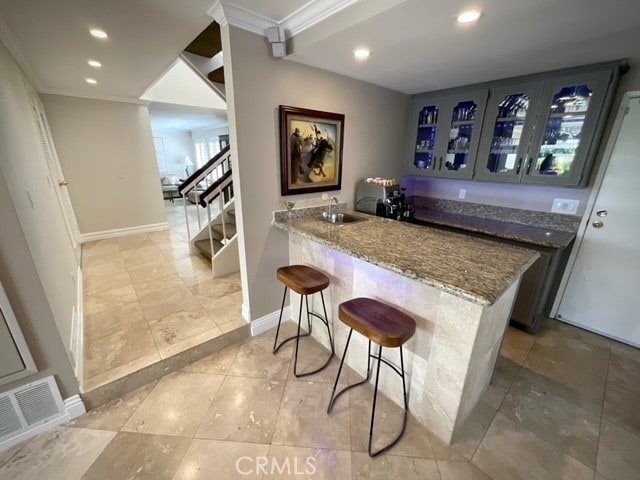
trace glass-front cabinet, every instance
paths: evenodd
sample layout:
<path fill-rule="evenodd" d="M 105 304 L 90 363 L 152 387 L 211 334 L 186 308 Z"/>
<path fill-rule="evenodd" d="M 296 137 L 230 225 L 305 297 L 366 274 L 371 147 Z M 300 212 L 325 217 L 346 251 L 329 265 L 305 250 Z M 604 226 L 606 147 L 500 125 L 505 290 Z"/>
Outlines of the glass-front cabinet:
<path fill-rule="evenodd" d="M 597 72 L 492 88 L 483 127 L 483 132 L 476 165 L 476 178 L 480 180 L 564 185 L 573 186 L 580 184 L 586 163 L 593 156 L 596 143 L 593 139 L 602 109 L 611 75 L 610 71 Z"/>
<path fill-rule="evenodd" d="M 434 99 L 425 105 L 419 104 L 414 108 L 415 112 L 414 116 L 418 121 L 416 129 L 417 133 L 415 143 L 413 146 L 413 167 L 417 170 L 432 170 L 437 167 L 436 146 L 436 141 L 439 131 L 443 128 L 438 123 L 438 117 L 444 103 L 442 99 Z"/>
<path fill-rule="evenodd" d="M 603 71 L 585 75 L 577 75 L 549 80 L 545 82 L 543 96 L 523 182 L 566 185 L 577 185 L 581 182 L 585 163 L 596 154 L 597 142 L 593 141 L 611 77 L 611 71 Z"/>
<path fill-rule="evenodd" d="M 474 165 L 480 137 L 480 132 L 488 90 L 479 90 L 453 95 L 415 98 L 413 102 L 411 131 L 416 132 L 410 143 L 409 164 L 407 169 L 409 174 L 469 179 L 473 176 Z"/>
<path fill-rule="evenodd" d="M 441 92 L 419 94 L 413 97 L 409 123 L 408 152 L 405 172 L 409 175 L 429 176 L 490 181 L 568 186 L 582 186 L 587 183 L 589 171 L 596 153 L 616 83 L 623 67 L 621 61 L 498 81 Z"/>
<path fill-rule="evenodd" d="M 526 165 L 527 155 L 534 129 L 537 111 L 541 99 L 543 86 L 541 82 L 531 82 L 492 89 L 490 98 L 488 102 L 483 132 L 476 165 L 476 178 L 485 180 L 514 182 L 519 180 Z"/>

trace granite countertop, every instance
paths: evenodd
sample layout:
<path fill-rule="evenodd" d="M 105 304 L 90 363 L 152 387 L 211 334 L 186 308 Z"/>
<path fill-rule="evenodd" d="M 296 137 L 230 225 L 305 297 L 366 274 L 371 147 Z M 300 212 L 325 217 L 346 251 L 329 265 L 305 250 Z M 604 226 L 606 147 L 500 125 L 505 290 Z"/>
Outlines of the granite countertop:
<path fill-rule="evenodd" d="M 348 212 L 353 216 L 365 218 L 364 222 L 336 225 L 320 220 L 319 214 L 308 215 L 294 214 L 290 218 L 277 212 L 272 223 L 276 227 L 312 240 L 365 261 L 482 305 L 491 305 L 540 255 L 535 251 L 423 226 L 414 225 L 355 212 Z"/>
<path fill-rule="evenodd" d="M 575 233 L 547 228 L 531 226 L 449 212 L 420 208 L 414 210 L 415 219 L 419 221 L 456 228 L 472 232 L 482 233 L 500 238 L 518 241 L 535 245 L 553 248 L 567 248 L 575 237 Z"/>

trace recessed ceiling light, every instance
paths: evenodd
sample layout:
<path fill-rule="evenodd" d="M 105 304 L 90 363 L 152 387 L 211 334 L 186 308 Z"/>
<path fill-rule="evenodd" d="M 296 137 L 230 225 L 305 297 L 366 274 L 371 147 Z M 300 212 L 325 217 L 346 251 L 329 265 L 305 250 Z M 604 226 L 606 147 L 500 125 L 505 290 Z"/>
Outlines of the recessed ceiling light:
<path fill-rule="evenodd" d="M 93 78 L 85 78 L 85 81 L 89 84 L 93 85 L 97 84 L 97 80 Z"/>
<path fill-rule="evenodd" d="M 365 48 L 359 48 L 355 50 L 354 49 L 353 53 L 356 59 L 365 59 L 369 57 L 370 55 L 370 50 L 369 50 Z"/>
<path fill-rule="evenodd" d="M 104 31 L 100 29 L 90 29 L 90 34 L 95 37 L 100 39 L 104 39 L 108 38 L 108 34 Z"/>
<path fill-rule="evenodd" d="M 88 65 L 94 68 L 101 68 L 102 66 L 101 62 L 99 61 L 90 59 L 90 60 L 87 61 Z"/>
<path fill-rule="evenodd" d="M 481 15 L 481 11 L 473 9 L 465 11 L 458 15 L 457 20 L 458 23 L 470 23 L 475 21 L 478 20 Z"/>

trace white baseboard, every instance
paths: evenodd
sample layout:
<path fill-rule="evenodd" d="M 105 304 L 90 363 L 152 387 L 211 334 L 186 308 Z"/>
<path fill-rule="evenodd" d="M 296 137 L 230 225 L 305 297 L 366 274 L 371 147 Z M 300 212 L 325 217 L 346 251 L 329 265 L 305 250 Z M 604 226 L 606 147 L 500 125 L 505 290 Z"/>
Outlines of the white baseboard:
<path fill-rule="evenodd" d="M 86 243 L 86 242 L 118 237 L 152 232 L 157 231 L 165 230 L 169 228 L 167 221 L 162 223 L 152 224 L 102 231 L 83 234 L 80 234 L 80 243 Z"/>
<path fill-rule="evenodd" d="M 69 421 L 82 415 L 86 413 L 86 409 L 80 395 L 76 394 L 64 400 L 64 405 L 65 411 Z"/>
<path fill-rule="evenodd" d="M 277 310 L 258 319 L 252 322 L 251 323 L 251 335 L 256 336 L 277 326 L 280 314 L 280 310 Z M 289 305 L 286 305 L 283 311 L 282 317 L 284 321 L 290 320 L 290 309 Z"/>
<path fill-rule="evenodd" d="M 250 321 L 251 323 L 249 307 L 247 304 L 243 303 L 242 306 L 242 315 L 243 319 L 249 323 Z"/>

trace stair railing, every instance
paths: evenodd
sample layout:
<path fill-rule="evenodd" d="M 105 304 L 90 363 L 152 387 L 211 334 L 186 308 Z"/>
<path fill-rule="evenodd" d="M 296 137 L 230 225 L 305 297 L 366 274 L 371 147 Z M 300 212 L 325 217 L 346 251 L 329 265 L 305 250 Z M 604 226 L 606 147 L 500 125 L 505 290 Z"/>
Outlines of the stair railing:
<path fill-rule="evenodd" d="M 219 203 L 220 214 L 222 222 L 222 242 L 224 245 L 228 241 L 226 227 L 227 222 L 225 206 L 234 199 L 233 190 L 232 170 L 230 168 L 206 190 L 200 196 L 199 204 L 203 207 L 207 207 L 207 213 L 210 225 L 212 219 L 211 210 L 212 203 L 217 199 Z M 212 257 L 214 256 L 213 241 L 211 227 L 209 227 L 209 238 Z"/>
<path fill-rule="evenodd" d="M 205 206 L 200 200 L 203 194 L 209 191 L 214 184 L 222 177 L 231 171 L 231 158 L 230 147 L 228 144 L 223 150 L 191 174 L 178 188 L 178 193 L 182 197 L 186 223 L 189 239 L 193 238 L 192 237 L 188 211 L 188 196 L 191 191 L 193 193 L 196 206 L 200 205 Z M 202 221 L 200 208 L 196 209 L 197 216 L 198 230 L 202 229 Z M 209 210 L 208 215 L 208 220 L 211 221 L 211 214 Z"/>

